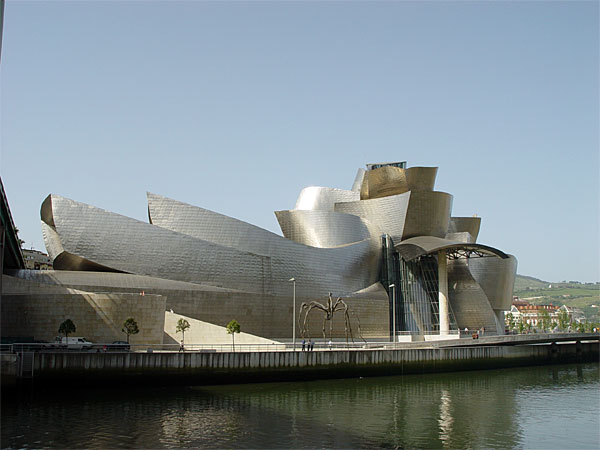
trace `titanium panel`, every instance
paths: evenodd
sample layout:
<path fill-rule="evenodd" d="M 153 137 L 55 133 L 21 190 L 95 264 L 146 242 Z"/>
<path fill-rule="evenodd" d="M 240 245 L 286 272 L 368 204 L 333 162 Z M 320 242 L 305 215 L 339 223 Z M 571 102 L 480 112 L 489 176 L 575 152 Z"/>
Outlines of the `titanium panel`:
<path fill-rule="evenodd" d="M 367 200 L 362 200 L 351 202 L 336 203 L 335 211 L 359 216 L 376 226 L 383 232 L 389 235 L 396 242 L 416 236 L 427 236 L 446 237 L 452 203 L 452 196 L 446 193 L 433 191 L 412 191 L 402 194 Z"/>
<path fill-rule="evenodd" d="M 14 273 L 14 277 L 30 282 L 46 285 L 52 285 L 69 286 L 79 290 L 94 291 L 140 292 L 144 290 L 179 291 L 200 291 L 230 293 L 242 291 L 222 288 L 204 284 L 199 284 L 133 274 L 113 272 L 72 271 L 66 270 L 43 271 L 37 270 L 19 270 Z"/>
<path fill-rule="evenodd" d="M 190 236 L 196 238 L 242 251 L 264 256 L 271 255 L 273 246 L 286 240 L 280 236 L 267 230 L 237 219 L 199 207 L 147 192 L 149 218 L 153 225 Z"/>
<path fill-rule="evenodd" d="M 403 232 L 402 239 L 406 239 L 417 236 L 426 236 L 445 237 L 448 227 L 452 206 L 453 197 L 449 194 L 443 192 L 431 191 L 411 191 L 411 195 L 410 199 Z"/>
<path fill-rule="evenodd" d="M 60 254 L 64 251 L 60 238 L 56 232 L 53 226 L 49 225 L 42 220 L 41 223 L 42 233 L 46 249 L 50 258 L 54 259 Z"/>
<path fill-rule="evenodd" d="M 456 233 L 447 233 L 445 238 L 448 240 L 462 242 L 467 244 L 474 243 L 475 243 L 475 240 L 471 234 L 467 232 L 458 232 Z"/>
<path fill-rule="evenodd" d="M 465 259 L 448 260 L 448 276 L 449 302 L 457 322 L 459 329 L 479 330 L 482 326 L 488 331 L 504 334 L 504 330 L 498 328 L 495 314 L 484 291 L 472 276 Z"/>
<path fill-rule="evenodd" d="M 392 239 L 400 241 L 403 233 L 408 208 L 412 193 L 408 192 L 403 194 L 383 198 L 368 200 L 361 200 L 350 202 L 341 202 L 335 204 L 335 211 L 342 213 L 355 215 L 364 219 L 378 228 L 384 233 L 390 235 Z"/>
<path fill-rule="evenodd" d="M 381 235 L 381 231 L 364 220 L 354 215 L 318 210 L 292 210 L 290 211 L 276 211 L 275 213 L 285 237 L 293 241 L 314 247 L 329 248 L 350 244 Z"/>
<path fill-rule="evenodd" d="M 481 217 L 451 217 L 448 229 L 448 234 L 455 233 L 459 233 L 468 232 L 472 237 L 472 242 L 476 242 L 480 230 L 481 222 Z"/>
<path fill-rule="evenodd" d="M 57 232 L 65 251 L 105 267 L 132 273 L 176 280 L 225 286 L 250 292 L 288 295 L 290 291 L 289 277 L 297 278 L 297 292 L 299 296 L 322 296 L 331 291 L 343 296 L 364 288 L 378 281 L 381 248 L 378 239 L 370 239 L 339 248 L 320 249 L 298 244 L 271 233 L 272 240 L 264 243 L 265 254 L 252 253 L 206 240 L 217 227 L 193 227 L 188 220 L 178 221 L 187 214 L 179 214 L 183 209 L 195 210 L 200 216 L 211 217 L 216 214 L 178 202 L 169 201 L 174 204 L 170 211 L 174 216 L 164 224 L 172 230 L 145 223 L 57 196 L 51 195 L 53 214 Z M 225 224 L 232 227 L 233 233 L 240 234 L 232 224 L 239 222 L 232 218 Z M 154 208 L 151 212 L 153 223 L 159 223 L 160 219 Z M 188 234 L 176 232 L 181 225 Z"/>
<path fill-rule="evenodd" d="M 385 166 L 365 172 L 363 183 L 362 182 L 360 199 L 365 200 L 378 198 L 400 194 L 410 191 L 432 191 L 434 187 L 438 168 L 436 167 L 413 167 L 405 169 L 392 166 Z"/>
<path fill-rule="evenodd" d="M 365 174 L 365 169 L 359 168 L 355 177 L 355 179 L 351 190 L 356 192 L 360 192 L 363 182 Z"/>
<path fill-rule="evenodd" d="M 336 202 L 346 202 L 357 201 L 361 198 L 359 192 L 326 187 L 311 186 L 303 189 L 298 198 L 294 209 L 299 210 L 319 210 L 334 211 Z"/>
<path fill-rule="evenodd" d="M 510 255 L 504 259 L 491 257 L 477 258 L 469 258 L 469 269 L 476 282 L 481 286 L 494 310 L 510 310 L 513 297 L 514 284 L 517 270 L 517 261 L 514 256 Z"/>

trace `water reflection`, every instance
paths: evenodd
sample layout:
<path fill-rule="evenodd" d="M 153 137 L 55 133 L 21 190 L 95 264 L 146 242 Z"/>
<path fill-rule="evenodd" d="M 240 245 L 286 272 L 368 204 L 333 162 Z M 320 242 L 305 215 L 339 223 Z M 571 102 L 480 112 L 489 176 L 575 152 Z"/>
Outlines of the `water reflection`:
<path fill-rule="evenodd" d="M 124 390 L 33 391 L 2 400 L 2 447 L 69 448 L 277 448 L 285 447 L 304 448 L 326 447 L 331 448 L 509 448 L 538 447 L 541 441 L 546 448 L 559 448 L 555 443 L 576 442 L 580 448 L 596 448 L 598 444 L 599 409 L 597 393 L 599 385 L 598 364 L 589 364 L 433 375 L 291 383 L 203 387 Z M 553 430 L 560 430 L 561 438 L 552 438 Z M 560 398 L 560 409 L 553 406 Z"/>

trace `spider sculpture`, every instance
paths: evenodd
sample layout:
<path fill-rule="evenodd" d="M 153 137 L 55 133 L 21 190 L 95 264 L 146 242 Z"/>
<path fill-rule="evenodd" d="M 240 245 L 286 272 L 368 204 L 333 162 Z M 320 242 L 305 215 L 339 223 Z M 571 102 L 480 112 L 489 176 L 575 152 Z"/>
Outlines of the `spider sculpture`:
<path fill-rule="evenodd" d="M 301 303 L 300 312 L 298 319 L 302 337 L 304 338 L 309 337 L 309 332 L 307 323 L 308 315 L 311 310 L 315 309 L 324 313 L 325 315 L 323 322 L 322 334 L 324 339 L 326 339 L 326 333 L 325 329 L 327 320 L 330 322 L 330 340 L 332 335 L 333 320 L 333 314 L 337 311 L 344 311 L 346 341 L 348 344 L 348 334 L 350 334 L 350 338 L 354 343 L 349 317 L 349 312 L 347 304 L 339 297 L 334 303 L 331 292 L 330 291 L 326 305 L 320 303 L 316 301 L 312 301 L 308 303 Z M 359 323 L 359 335 L 360 333 L 360 321 Z"/>

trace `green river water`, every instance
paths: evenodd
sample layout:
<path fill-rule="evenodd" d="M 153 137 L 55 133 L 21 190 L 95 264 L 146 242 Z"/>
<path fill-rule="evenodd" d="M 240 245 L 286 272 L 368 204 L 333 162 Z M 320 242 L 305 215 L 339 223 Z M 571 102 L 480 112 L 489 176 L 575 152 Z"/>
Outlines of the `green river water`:
<path fill-rule="evenodd" d="M 484 371 L 410 376 L 199 387 L 191 386 L 161 388 L 95 389 L 35 388 L 19 390 L 15 395 L 4 393 L 2 400 L 1 448 L 367 448 L 540 449 L 600 449 L 600 381 L 598 364 L 573 364 Z"/>

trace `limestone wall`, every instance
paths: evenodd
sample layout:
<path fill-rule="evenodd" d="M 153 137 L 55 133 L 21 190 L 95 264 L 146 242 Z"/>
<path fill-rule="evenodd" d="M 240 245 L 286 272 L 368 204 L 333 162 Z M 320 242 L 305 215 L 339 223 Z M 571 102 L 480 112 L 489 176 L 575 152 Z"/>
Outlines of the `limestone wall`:
<path fill-rule="evenodd" d="M 227 345 L 232 344 L 232 337 L 227 332 L 226 328 L 167 311 L 165 314 L 165 333 L 164 344 L 178 344 L 182 339 L 182 333 L 176 333 L 177 323 L 179 319 L 185 319 L 190 323 L 190 327 L 185 333 L 185 345 L 223 344 Z M 278 342 L 257 336 L 242 331 L 235 335 L 235 344 L 245 345 L 250 344 L 277 344 Z"/>
<path fill-rule="evenodd" d="M 164 317 L 166 298 L 158 295 L 145 295 L 126 293 L 89 293 L 65 289 L 63 293 L 52 292 L 45 294 L 33 293 L 20 295 L 4 294 L 0 305 L 1 315 L 1 337 L 32 337 L 36 340 L 40 340 L 52 342 L 58 334 L 58 329 L 61 323 L 69 317 L 78 329 L 71 336 L 82 336 L 93 342 L 101 343 L 112 342 L 116 340 L 126 340 L 126 335 L 121 332 L 123 321 L 132 316 L 138 324 L 140 332 L 130 337 L 131 344 L 161 344 L 163 339 Z"/>
<path fill-rule="evenodd" d="M 12 292 L 20 292 L 46 286 L 55 288 L 57 283 L 91 292 L 124 292 L 154 294 L 166 296 L 166 311 L 172 310 L 178 314 L 221 327 L 225 327 L 230 320 L 235 319 L 240 323 L 244 332 L 274 340 L 290 340 L 292 336 L 293 299 L 291 282 L 288 296 L 277 296 L 244 292 L 202 285 L 127 274 L 90 272 L 55 271 L 51 273 L 34 273 L 30 271 L 21 271 L 20 276 L 27 276 L 29 280 L 21 280 L 11 277 L 6 286 L 12 286 Z M 363 338 L 368 339 L 389 339 L 389 300 L 383 287 L 378 283 L 371 287 L 344 299 L 349 308 L 350 323 L 355 337 L 355 341 L 359 342 L 359 321 Z M 311 339 L 322 338 L 323 314 L 315 309 L 309 316 L 308 326 Z M 342 310 L 333 316 L 333 339 L 345 339 L 345 324 Z M 303 302 L 317 301 L 323 304 L 327 302 L 327 292 L 321 298 L 297 296 L 296 303 L 297 318 Z M 301 337 L 300 327 L 296 321 L 296 336 Z M 327 336 L 329 336 L 329 321 L 326 325 Z"/>

